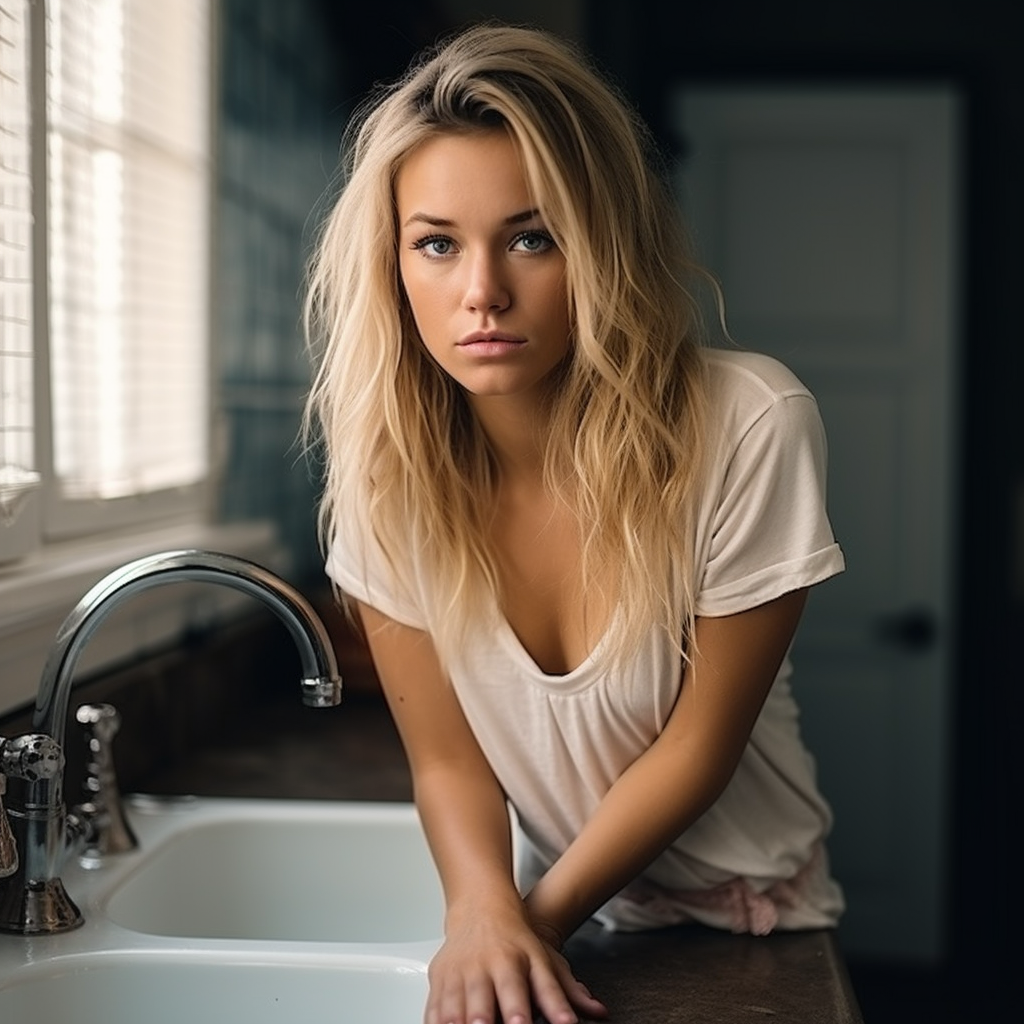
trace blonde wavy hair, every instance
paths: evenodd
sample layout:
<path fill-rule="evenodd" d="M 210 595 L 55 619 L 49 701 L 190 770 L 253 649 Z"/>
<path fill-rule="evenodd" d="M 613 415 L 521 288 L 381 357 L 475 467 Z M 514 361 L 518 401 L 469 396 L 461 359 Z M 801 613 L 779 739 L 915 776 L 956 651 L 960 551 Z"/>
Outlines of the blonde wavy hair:
<path fill-rule="evenodd" d="M 690 289 L 703 272 L 690 259 L 675 205 L 661 175 L 647 131 L 632 110 L 574 47 L 541 31 L 486 23 L 461 32 L 420 57 L 401 80 L 371 98 L 347 130 L 341 193 L 322 226 L 309 272 L 304 314 L 307 335 L 317 366 L 305 426 L 323 450 L 325 478 L 319 521 L 322 543 L 328 548 L 353 493 L 364 497 L 371 525 L 399 585 L 411 586 L 413 544 L 441 598 L 430 629 L 443 661 L 450 656 L 468 623 L 486 607 L 501 607 L 501 580 L 488 537 L 497 472 L 493 454 L 459 387 L 436 366 L 420 341 L 399 278 L 394 182 L 403 161 L 418 145 L 437 134 L 506 130 L 515 142 L 546 226 L 565 256 L 573 338 L 553 399 L 545 465 L 545 484 L 575 511 L 581 532 L 583 587 L 612 577 L 616 612 L 605 650 L 614 657 L 634 650 L 653 622 L 662 625 L 684 656 L 694 620 L 694 527 L 705 443 L 706 386 L 700 306 Z"/>

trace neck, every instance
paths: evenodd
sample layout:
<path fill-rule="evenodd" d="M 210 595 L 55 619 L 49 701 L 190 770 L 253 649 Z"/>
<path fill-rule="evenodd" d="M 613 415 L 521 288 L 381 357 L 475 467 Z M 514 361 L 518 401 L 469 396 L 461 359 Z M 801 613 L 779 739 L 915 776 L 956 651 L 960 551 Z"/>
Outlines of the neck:
<path fill-rule="evenodd" d="M 481 398 L 470 396 L 470 403 L 496 457 L 503 480 L 539 480 L 543 473 L 544 456 L 549 430 L 549 413 L 534 401 L 525 402 L 511 396 Z"/>

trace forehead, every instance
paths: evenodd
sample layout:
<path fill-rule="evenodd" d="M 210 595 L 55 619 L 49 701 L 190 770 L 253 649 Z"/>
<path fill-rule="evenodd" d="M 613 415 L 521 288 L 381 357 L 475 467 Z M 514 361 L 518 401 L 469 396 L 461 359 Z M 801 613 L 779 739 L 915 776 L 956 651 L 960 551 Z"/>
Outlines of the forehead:
<path fill-rule="evenodd" d="M 408 216 L 421 213 L 437 218 L 452 219 L 496 213 L 502 216 L 536 205 L 525 170 L 520 148 L 510 134 L 502 129 L 467 133 L 445 133 L 432 136 L 413 149 L 400 164 L 395 180 L 395 197 L 400 219 L 403 223 Z"/>

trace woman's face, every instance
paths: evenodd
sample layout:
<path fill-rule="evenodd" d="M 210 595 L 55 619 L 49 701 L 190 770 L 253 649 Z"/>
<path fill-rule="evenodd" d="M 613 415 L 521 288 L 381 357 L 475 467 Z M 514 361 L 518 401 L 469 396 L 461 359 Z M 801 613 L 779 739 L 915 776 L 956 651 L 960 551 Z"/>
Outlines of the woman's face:
<path fill-rule="evenodd" d="M 524 176 L 517 147 L 504 130 L 466 134 L 443 134 L 423 142 L 403 161 L 396 178 L 400 275 L 423 343 L 438 365 L 476 399 L 500 396 L 540 396 L 547 378 L 570 350 L 570 321 L 568 309 L 565 259 L 546 228 Z"/>

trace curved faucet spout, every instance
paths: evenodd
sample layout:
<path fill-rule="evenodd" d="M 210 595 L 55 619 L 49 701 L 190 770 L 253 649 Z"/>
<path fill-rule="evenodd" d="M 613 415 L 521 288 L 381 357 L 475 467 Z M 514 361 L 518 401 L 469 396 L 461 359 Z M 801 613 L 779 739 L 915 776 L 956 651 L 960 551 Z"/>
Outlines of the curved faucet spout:
<path fill-rule="evenodd" d="M 304 598 L 283 580 L 257 564 L 222 553 L 184 549 L 151 555 L 127 564 L 102 579 L 82 599 L 60 627 L 42 675 L 33 719 L 35 732 L 51 742 L 55 751 L 62 751 L 72 681 L 78 656 L 107 615 L 130 597 L 158 585 L 181 581 L 217 583 L 245 592 L 267 605 L 288 629 L 299 650 L 304 675 L 301 684 L 305 704 L 323 708 L 341 703 L 341 683 L 331 640 L 324 625 Z M 34 771 L 21 771 L 24 782 L 22 805 L 10 809 L 8 817 L 18 833 L 14 838 L 21 852 L 16 864 L 11 856 L 0 881 L 0 930 L 22 934 L 55 933 L 78 927 L 83 917 L 65 891 L 58 872 L 68 851 L 69 834 L 82 825 L 69 818 L 63 800 L 63 772 L 56 770 L 44 775 Z"/>
<path fill-rule="evenodd" d="M 152 554 L 129 563 L 110 573 L 87 592 L 60 627 L 41 677 L 32 728 L 50 735 L 63 746 L 71 684 L 77 659 L 93 634 L 108 614 L 132 596 L 156 586 L 181 581 L 216 583 L 240 590 L 262 601 L 282 620 L 298 647 L 304 677 L 301 682 L 305 704 L 322 708 L 340 703 L 341 685 L 332 643 L 324 625 L 302 595 L 270 571 L 245 559 L 216 552 L 185 550 Z"/>

